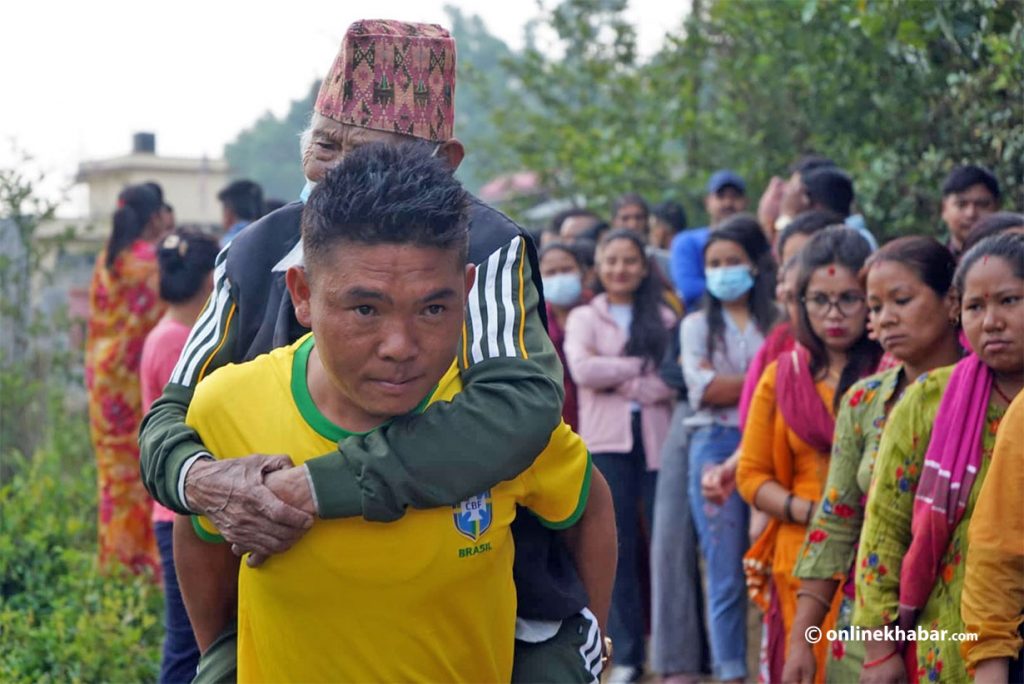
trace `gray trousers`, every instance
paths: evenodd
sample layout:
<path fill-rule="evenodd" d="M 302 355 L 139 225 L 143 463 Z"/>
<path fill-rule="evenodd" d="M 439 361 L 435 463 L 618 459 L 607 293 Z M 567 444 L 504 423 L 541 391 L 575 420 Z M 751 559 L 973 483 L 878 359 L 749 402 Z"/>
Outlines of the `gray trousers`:
<path fill-rule="evenodd" d="M 674 409 L 670 431 L 663 448 L 655 496 L 655 508 L 651 557 L 652 609 L 651 662 L 653 670 L 661 675 L 710 673 L 710 656 L 704 616 L 704 597 L 699 568 L 700 551 L 688 497 L 688 461 L 689 433 L 682 423 L 693 412 L 687 402 L 679 401 Z"/>

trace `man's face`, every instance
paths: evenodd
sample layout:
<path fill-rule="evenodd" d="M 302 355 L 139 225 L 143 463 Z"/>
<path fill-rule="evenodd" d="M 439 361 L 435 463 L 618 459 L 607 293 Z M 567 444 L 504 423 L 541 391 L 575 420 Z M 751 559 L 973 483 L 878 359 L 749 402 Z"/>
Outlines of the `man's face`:
<path fill-rule="evenodd" d="M 737 188 L 728 185 L 713 193 L 709 193 L 705 199 L 705 207 L 709 215 L 711 226 L 715 225 L 734 214 L 744 211 L 746 207 L 746 198 Z"/>
<path fill-rule="evenodd" d="M 237 221 L 237 217 L 233 209 L 227 204 L 222 202 L 221 206 L 222 210 L 222 227 L 226 230 L 231 228 Z"/>
<path fill-rule="evenodd" d="M 958 247 L 962 246 L 971 230 L 978 222 L 998 209 L 998 204 L 995 198 L 984 184 L 976 184 L 959 193 L 950 193 L 943 198 L 941 212 L 941 217 L 949 228 L 953 242 Z"/>
<path fill-rule="evenodd" d="M 374 143 L 396 144 L 417 140 L 413 137 L 395 133 L 364 128 L 338 122 L 323 116 L 318 116 L 312 132 L 310 145 L 303 151 L 302 161 L 304 174 L 307 179 L 314 182 L 322 181 L 328 171 L 341 162 L 345 154 L 362 145 Z"/>
<path fill-rule="evenodd" d="M 472 284 L 476 268 L 465 264 L 458 250 L 390 244 L 370 245 L 344 241 L 337 244 L 318 258 L 311 271 L 296 266 L 289 270 L 287 281 L 299 322 L 313 330 L 319 364 L 311 357 L 307 380 L 312 388 L 316 380 L 313 373 L 322 373 L 329 382 L 330 399 L 346 429 L 360 431 L 371 429 L 392 417 L 411 412 L 443 376 L 454 359 L 463 324 L 467 293 Z"/>
<path fill-rule="evenodd" d="M 613 227 L 629 229 L 642 234 L 646 234 L 648 221 L 648 217 L 647 210 L 642 206 L 634 204 L 628 204 L 623 206 L 618 210 L 613 218 Z"/>

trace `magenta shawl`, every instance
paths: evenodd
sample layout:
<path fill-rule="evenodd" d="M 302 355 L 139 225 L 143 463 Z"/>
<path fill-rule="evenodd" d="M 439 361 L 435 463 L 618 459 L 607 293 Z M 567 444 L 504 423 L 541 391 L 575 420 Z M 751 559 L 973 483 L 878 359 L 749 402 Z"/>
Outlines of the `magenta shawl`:
<path fill-rule="evenodd" d="M 973 352 L 956 365 L 938 409 L 914 503 L 911 531 L 912 541 L 901 566 L 900 581 L 900 600 L 901 623 L 905 622 L 925 605 L 937 580 L 940 562 L 947 549 L 951 535 L 962 518 L 981 463 L 986 414 L 993 381 L 992 372 Z"/>

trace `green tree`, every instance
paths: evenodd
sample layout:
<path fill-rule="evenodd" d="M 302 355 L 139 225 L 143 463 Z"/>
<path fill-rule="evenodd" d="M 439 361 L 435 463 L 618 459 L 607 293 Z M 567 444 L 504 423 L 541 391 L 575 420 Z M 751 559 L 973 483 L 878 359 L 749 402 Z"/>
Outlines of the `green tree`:
<path fill-rule="evenodd" d="M 234 177 L 254 180 L 263 187 L 264 196 L 290 201 L 298 197 L 304 183 L 300 152 L 299 136 L 308 124 L 321 82 L 317 81 L 313 84 L 305 97 L 291 102 L 288 112 L 282 119 L 267 111 L 250 127 L 240 132 L 233 141 L 226 145 L 224 155 L 230 166 Z"/>
<path fill-rule="evenodd" d="M 490 33 L 479 16 L 464 14 L 457 6 L 445 6 L 445 12 L 448 18 L 448 27 L 457 45 L 457 71 L 455 135 L 465 144 L 467 154 L 456 174 L 469 190 L 475 192 L 488 180 L 499 173 L 512 170 L 505 160 L 489 155 L 489 144 L 493 131 L 489 113 L 494 110 L 508 110 L 517 107 L 514 92 L 508 88 L 503 77 L 502 62 L 513 57 L 513 51 L 499 38 Z"/>
<path fill-rule="evenodd" d="M 33 165 L 30 156 L 13 150 L 18 162 L 0 169 L 0 483 L 10 473 L 9 458 L 13 452 L 29 456 L 45 438 L 44 431 L 27 427 L 47 425 L 62 411 L 61 405 L 46 401 L 55 387 L 63 387 L 72 373 L 73 354 L 60 345 L 68 325 L 66 311 L 46 312 L 36 305 L 34 293 L 53 281 L 54 271 L 48 258 L 73 236 L 73 229 L 45 239 L 40 233 L 40 227 L 54 219 L 57 203 L 40 197 L 37 189 L 43 178 L 25 170 Z"/>
<path fill-rule="evenodd" d="M 572 0 L 544 13 L 538 21 L 554 30 L 556 55 L 543 51 L 531 40 L 521 54 L 503 60 L 509 88 L 519 99 L 515 107 L 493 109 L 489 155 L 510 169 L 529 169 L 539 172 L 543 181 L 555 196 L 571 199 L 582 193 L 592 207 L 606 211 L 615 196 L 627 190 L 649 191 L 662 187 L 668 161 L 657 131 L 661 105 L 637 56 L 635 29 L 624 19 L 625 0 Z"/>
<path fill-rule="evenodd" d="M 632 27 L 622 18 L 623 0 L 564 0 L 537 20 L 556 34 L 559 48 L 553 56 L 531 47 L 504 63 L 523 103 L 523 113 L 493 110 L 492 158 L 540 172 L 554 192 L 563 197 L 582 195 L 599 211 L 619 192 L 636 189 L 649 197 L 680 196 L 692 210 L 698 208 L 702 185 L 712 170 L 728 166 L 745 175 L 754 195 L 774 175 L 783 175 L 796 156 L 813 151 L 830 156 L 854 175 L 859 205 L 874 230 L 883 236 L 938 231 L 938 185 L 952 166 L 969 161 L 990 166 L 1005 185 L 1010 206 L 1024 204 L 1024 63 L 1018 53 L 1024 38 L 1022 0 L 965 0 L 953 4 L 920 0 L 855 1 L 813 0 L 695 0 L 685 21 L 666 36 L 661 50 L 647 61 L 637 59 Z"/>

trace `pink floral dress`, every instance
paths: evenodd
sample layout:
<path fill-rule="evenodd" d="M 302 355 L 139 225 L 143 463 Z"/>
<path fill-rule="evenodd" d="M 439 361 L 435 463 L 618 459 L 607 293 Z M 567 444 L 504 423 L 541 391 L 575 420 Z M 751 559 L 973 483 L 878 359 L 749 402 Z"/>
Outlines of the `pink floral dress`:
<path fill-rule="evenodd" d="M 139 239 L 117 256 L 112 268 L 107 268 L 105 250 L 98 255 L 90 288 L 90 313 L 86 345 L 85 377 L 89 400 L 90 434 L 96 457 L 99 492 L 99 551 L 101 567 L 108 567 L 112 559 L 137 572 L 148 566 L 158 575 L 159 563 L 151 521 L 151 501 L 141 482 L 139 467 L 138 432 L 142 416 L 140 391 L 139 368 L 145 337 L 162 316 L 165 308 L 158 298 L 158 273 L 154 246 Z"/>

